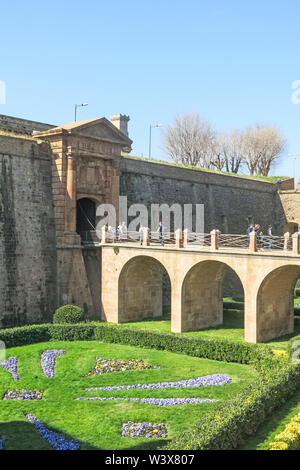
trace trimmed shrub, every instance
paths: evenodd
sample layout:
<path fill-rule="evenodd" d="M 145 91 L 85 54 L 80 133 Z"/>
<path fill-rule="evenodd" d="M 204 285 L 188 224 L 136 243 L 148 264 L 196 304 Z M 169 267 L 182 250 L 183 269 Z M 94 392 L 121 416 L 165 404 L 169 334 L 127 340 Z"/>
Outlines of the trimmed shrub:
<path fill-rule="evenodd" d="M 18 346 L 28 345 L 30 344 L 49 341 L 51 338 L 49 330 L 49 325 L 45 324 L 35 325 L 11 328 L 0 330 L 0 340 L 5 343 L 6 348 Z"/>
<path fill-rule="evenodd" d="M 49 333 L 52 340 L 70 341 L 87 340 L 92 340 L 96 339 L 95 334 L 96 325 L 88 323 L 84 324 L 57 324 L 49 325 L 48 330 L 49 328 Z"/>
<path fill-rule="evenodd" d="M 114 326 L 103 323 L 96 325 L 95 334 L 95 338 L 104 342 L 128 344 L 133 346 L 151 348 L 159 350 L 165 350 L 176 353 L 181 353 L 196 357 L 200 357 L 215 360 L 229 362 L 235 362 L 247 364 L 255 362 L 260 358 L 262 354 L 272 355 L 271 351 L 267 347 L 249 343 L 237 342 L 233 342 L 225 340 L 211 339 L 181 335 L 170 334 L 140 329 L 135 329 L 127 327 Z"/>
<path fill-rule="evenodd" d="M 230 301 L 224 301 L 223 304 L 223 309 L 228 310 L 226 309 L 235 310 L 244 311 L 244 303 L 240 302 Z"/>
<path fill-rule="evenodd" d="M 80 307 L 72 305 L 64 305 L 57 309 L 53 316 L 53 323 L 58 324 L 75 324 L 80 322 L 84 320 L 84 313 L 82 309 Z"/>

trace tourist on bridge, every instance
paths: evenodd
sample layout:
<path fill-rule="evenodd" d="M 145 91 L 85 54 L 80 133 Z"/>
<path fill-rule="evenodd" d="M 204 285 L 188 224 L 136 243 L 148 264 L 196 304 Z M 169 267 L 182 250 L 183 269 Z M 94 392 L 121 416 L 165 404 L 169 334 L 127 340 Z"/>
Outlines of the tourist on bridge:
<path fill-rule="evenodd" d="M 262 249 L 263 249 L 263 245 L 264 239 L 263 231 L 261 229 L 258 234 L 258 247 Z"/>
<path fill-rule="evenodd" d="M 250 234 L 253 230 L 254 229 L 254 225 L 252 224 L 250 224 L 247 230 L 247 248 L 249 248 L 250 242 Z"/>
<path fill-rule="evenodd" d="M 269 225 L 268 229 L 269 243 L 268 248 L 271 249 L 272 249 L 273 236 L 272 231 L 272 225 Z"/>
<path fill-rule="evenodd" d="M 120 223 L 117 227 L 116 234 L 117 241 L 120 241 L 121 239 L 121 234 L 122 228 L 121 230 L 121 225 Z"/>
<path fill-rule="evenodd" d="M 121 240 L 125 242 L 126 240 L 127 242 L 127 228 L 124 220 L 121 225 Z"/>
<path fill-rule="evenodd" d="M 162 223 L 160 220 L 159 225 L 157 231 L 157 232 L 159 235 L 159 239 L 162 246 L 164 246 L 163 233 L 163 228 Z"/>
<path fill-rule="evenodd" d="M 141 223 L 139 230 L 139 233 L 140 245 L 143 245 L 144 233 L 144 227 Z"/>

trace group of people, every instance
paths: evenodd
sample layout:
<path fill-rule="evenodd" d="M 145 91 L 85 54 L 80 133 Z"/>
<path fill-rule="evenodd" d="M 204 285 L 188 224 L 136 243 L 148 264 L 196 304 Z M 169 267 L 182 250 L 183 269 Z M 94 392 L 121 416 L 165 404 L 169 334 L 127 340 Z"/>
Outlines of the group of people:
<path fill-rule="evenodd" d="M 247 238 L 248 236 L 247 243 L 247 247 L 249 247 L 250 243 L 250 233 L 254 231 L 256 233 L 257 237 L 257 241 L 258 247 L 263 248 L 265 236 L 259 224 L 253 224 L 251 223 L 248 228 L 247 233 Z M 273 238 L 272 229 L 272 225 L 269 225 L 268 228 L 267 241 L 268 239 L 268 249 L 272 249 Z"/>
<path fill-rule="evenodd" d="M 117 239 L 115 240 L 121 242 L 123 241 L 127 241 L 128 235 L 127 227 L 125 222 L 124 221 L 119 224 L 117 228 L 109 226 L 108 229 L 113 235 L 113 239 Z M 164 246 L 163 231 L 163 226 L 161 221 L 160 221 L 156 232 L 158 233 L 159 239 L 161 245 Z M 141 246 L 143 244 L 145 227 L 141 224 L 138 232 L 139 234 L 139 238 Z"/>
<path fill-rule="evenodd" d="M 117 226 L 117 228 L 110 226 L 108 226 L 108 231 L 112 233 L 113 239 L 119 241 L 127 241 L 127 227 L 124 221 Z"/>
<path fill-rule="evenodd" d="M 158 232 L 159 240 L 161 245 L 164 246 L 163 230 L 163 226 L 161 220 L 156 231 L 157 234 Z M 144 227 L 141 223 L 140 225 L 139 232 L 140 245 L 144 244 L 143 243 L 144 235 L 144 230 L 148 227 Z"/>

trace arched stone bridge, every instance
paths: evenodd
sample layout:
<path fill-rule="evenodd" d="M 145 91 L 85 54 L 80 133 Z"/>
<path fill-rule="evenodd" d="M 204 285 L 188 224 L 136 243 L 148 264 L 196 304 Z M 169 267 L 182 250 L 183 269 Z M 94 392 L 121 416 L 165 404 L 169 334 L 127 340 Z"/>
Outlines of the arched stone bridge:
<path fill-rule="evenodd" d="M 116 323 L 140 320 L 147 317 L 157 317 L 162 315 L 162 296 L 163 274 L 166 270 L 170 279 L 171 289 L 171 331 L 176 332 L 193 331 L 222 324 L 223 320 L 223 307 L 222 288 L 223 278 L 227 267 L 231 268 L 239 278 L 244 289 L 245 311 L 245 340 L 254 343 L 265 341 L 293 332 L 294 320 L 293 292 L 296 281 L 300 276 L 299 235 L 293 238 L 293 251 L 277 251 L 261 252 L 254 250 L 245 250 L 233 248 L 220 248 L 212 238 L 212 245 L 198 249 L 194 246 L 179 247 L 179 245 L 157 246 L 141 246 L 137 243 L 122 243 L 116 244 L 102 243 L 102 297 L 103 319 Z M 251 236 L 251 247 L 256 242 Z"/>

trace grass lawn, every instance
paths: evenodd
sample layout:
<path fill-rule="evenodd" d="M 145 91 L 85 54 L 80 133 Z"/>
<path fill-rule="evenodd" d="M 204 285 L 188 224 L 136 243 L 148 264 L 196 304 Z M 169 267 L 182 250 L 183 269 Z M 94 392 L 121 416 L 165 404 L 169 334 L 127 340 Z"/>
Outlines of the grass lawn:
<path fill-rule="evenodd" d="M 79 341 L 71 342 L 53 341 L 51 342 L 7 349 L 7 357 L 17 356 L 19 362 L 18 369 L 20 381 L 15 383 L 8 371 L 0 368 L 0 397 L 9 389 L 40 389 L 45 391 L 43 399 L 35 401 L 0 401 L 0 439 L 4 439 L 4 447 L 11 450 L 22 449 L 50 449 L 50 445 L 40 437 L 33 425 L 27 422 L 25 414 L 32 413 L 49 428 L 66 436 L 64 437 L 80 440 L 81 449 L 103 449 L 107 450 L 126 449 L 154 449 L 166 442 L 158 439 L 121 437 L 121 425 L 128 421 L 146 421 L 156 423 L 165 422 L 171 438 L 197 421 L 201 416 L 239 392 L 242 388 L 256 379 L 257 373 L 251 366 L 195 358 L 180 354 L 121 345 L 104 343 L 96 341 Z M 233 381 L 227 385 L 182 389 L 107 391 L 88 392 L 83 389 L 90 387 L 182 380 L 217 373 L 228 374 Z M 87 396 L 118 397 L 170 398 L 174 397 L 187 398 L 196 397 L 217 399 L 217 403 L 206 403 L 163 407 L 152 405 L 121 401 L 111 402 L 76 401 L 76 397 L 89 397 Z M 95 365 L 97 356 L 112 359 L 134 359 L 143 360 L 159 369 L 107 373 L 101 376 L 84 377 Z M 44 377 L 40 364 L 41 353 L 48 349 L 62 349 L 67 353 L 57 358 L 55 378 Z"/>

